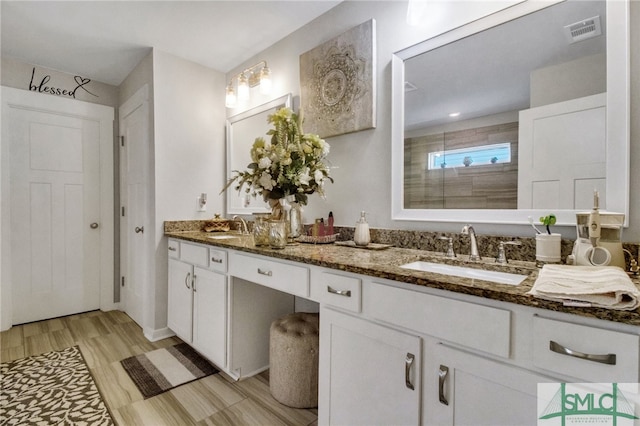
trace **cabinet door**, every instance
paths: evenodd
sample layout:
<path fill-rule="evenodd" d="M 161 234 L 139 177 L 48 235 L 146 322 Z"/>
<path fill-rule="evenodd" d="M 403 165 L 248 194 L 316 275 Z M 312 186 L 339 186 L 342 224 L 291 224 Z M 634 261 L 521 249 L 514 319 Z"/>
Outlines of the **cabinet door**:
<path fill-rule="evenodd" d="M 424 423 L 438 425 L 537 425 L 537 384 L 555 382 L 556 380 L 519 368 L 437 344 L 432 352 L 426 349 L 425 353 L 431 352 L 431 356 L 426 355 L 424 393 Z"/>
<path fill-rule="evenodd" d="M 168 327 L 179 337 L 184 341 L 188 343 L 192 343 L 192 314 L 193 310 L 192 301 L 192 292 L 193 266 L 189 264 L 173 259 L 169 259 L 168 296 Z"/>
<path fill-rule="evenodd" d="M 354 425 L 417 425 L 420 420 L 420 394 L 421 338 L 325 308 L 320 313 L 321 325 L 319 391 L 319 424 Z"/>
<path fill-rule="evenodd" d="M 193 346 L 197 350 L 220 368 L 224 368 L 226 360 L 226 314 L 227 280 L 225 275 L 197 267 L 195 267 L 193 289 L 194 294 L 193 309 Z"/>

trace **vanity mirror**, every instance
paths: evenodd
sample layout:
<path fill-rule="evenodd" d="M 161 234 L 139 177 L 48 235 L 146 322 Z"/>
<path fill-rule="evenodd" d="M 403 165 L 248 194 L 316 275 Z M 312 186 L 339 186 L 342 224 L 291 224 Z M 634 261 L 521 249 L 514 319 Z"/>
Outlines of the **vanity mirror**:
<path fill-rule="evenodd" d="M 292 95 L 288 94 L 229 118 L 226 123 L 227 163 L 226 179 L 231 178 L 233 170 L 244 171 L 251 162 L 250 150 L 256 138 L 260 136 L 265 136 L 270 127 L 267 121 L 268 116 L 283 107 L 291 107 Z M 254 198 L 244 191 L 238 192 L 235 188 L 236 184 L 232 184 L 226 191 L 226 206 L 227 214 L 250 214 L 258 212 L 270 212 L 270 207 L 260 198 Z"/>
<path fill-rule="evenodd" d="M 529 216 L 537 218 L 554 211 L 560 224 L 575 224 L 575 212 L 590 209 L 594 187 L 599 190 L 606 210 L 628 214 L 629 174 L 629 1 L 568 1 L 555 3 L 526 1 L 393 54 L 392 155 L 392 219 L 413 220 L 526 224 Z M 548 37 L 553 32 L 560 37 L 543 46 L 532 44 Z M 578 24 L 572 39 L 563 26 Z M 582 33 L 594 34 L 598 31 L 602 34 L 588 39 L 581 37 Z M 461 113 L 455 119 L 449 113 Z"/>

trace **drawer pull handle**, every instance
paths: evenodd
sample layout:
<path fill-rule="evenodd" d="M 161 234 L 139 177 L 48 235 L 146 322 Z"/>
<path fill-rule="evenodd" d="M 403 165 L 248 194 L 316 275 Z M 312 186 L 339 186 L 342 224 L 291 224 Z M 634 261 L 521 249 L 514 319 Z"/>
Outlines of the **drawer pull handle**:
<path fill-rule="evenodd" d="M 554 352 L 564 355 L 595 362 L 612 365 L 616 365 L 616 354 L 604 354 L 600 355 L 594 354 L 588 354 L 580 352 L 567 348 L 560 344 L 554 341 L 550 341 L 549 349 Z"/>
<path fill-rule="evenodd" d="M 170 251 L 174 251 L 174 252 L 178 250 L 174 247 L 168 247 L 169 252 Z"/>
<path fill-rule="evenodd" d="M 185 285 L 187 289 L 191 289 L 190 285 L 189 284 L 191 274 L 190 272 L 188 273 L 187 274 L 185 278 Z"/>
<path fill-rule="evenodd" d="M 438 375 L 438 379 L 439 399 L 440 403 L 445 405 L 449 405 L 448 401 L 445 396 L 444 392 L 444 388 L 445 384 L 449 371 L 448 367 L 444 366 L 445 365 L 440 365 Z"/>
<path fill-rule="evenodd" d="M 223 259 L 219 259 L 212 257 L 211 260 L 212 262 L 221 264 L 222 262 L 223 264 Z"/>
<path fill-rule="evenodd" d="M 257 273 L 263 275 L 267 276 L 271 276 L 273 275 L 271 270 L 264 270 L 260 268 L 258 268 Z"/>
<path fill-rule="evenodd" d="M 349 290 L 338 290 L 334 289 L 330 286 L 327 286 L 327 291 L 330 293 L 338 295 L 347 297 L 351 297 L 351 291 Z"/>
<path fill-rule="evenodd" d="M 415 358 L 414 354 L 408 353 L 407 353 L 405 361 L 405 385 L 408 389 L 413 390 L 415 389 L 413 384 L 411 383 L 410 372 L 414 362 Z"/>

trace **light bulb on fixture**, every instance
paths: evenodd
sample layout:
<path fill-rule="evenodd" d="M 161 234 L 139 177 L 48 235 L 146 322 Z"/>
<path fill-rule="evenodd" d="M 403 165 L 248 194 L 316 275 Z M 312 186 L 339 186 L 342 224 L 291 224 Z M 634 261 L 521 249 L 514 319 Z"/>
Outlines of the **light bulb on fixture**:
<path fill-rule="evenodd" d="M 237 99 L 236 96 L 235 92 L 233 88 L 232 83 L 230 83 L 227 87 L 226 91 L 225 104 L 226 108 L 231 108 L 235 107 Z"/>
<path fill-rule="evenodd" d="M 249 83 L 247 78 L 245 74 L 243 72 L 238 78 L 238 85 L 237 89 L 238 93 L 237 96 L 239 101 L 248 101 L 250 97 L 249 87 Z"/>
<path fill-rule="evenodd" d="M 271 79 L 271 72 L 265 62 L 265 65 L 260 72 L 260 94 L 267 95 L 271 93 L 272 82 Z"/>
<path fill-rule="evenodd" d="M 271 72 L 267 65 L 266 61 L 262 61 L 245 69 L 232 77 L 226 89 L 225 105 L 229 108 L 234 108 L 238 102 L 246 103 L 250 98 L 250 88 L 260 85 L 260 93 L 263 95 L 269 95 L 272 88 Z"/>

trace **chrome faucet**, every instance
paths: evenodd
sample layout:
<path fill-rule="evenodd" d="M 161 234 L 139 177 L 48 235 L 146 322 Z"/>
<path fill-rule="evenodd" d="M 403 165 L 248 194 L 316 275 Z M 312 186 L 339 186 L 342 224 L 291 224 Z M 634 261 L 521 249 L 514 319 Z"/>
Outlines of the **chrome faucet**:
<path fill-rule="evenodd" d="M 505 245 L 509 245 L 520 246 L 522 242 L 518 241 L 501 241 L 499 244 L 499 249 L 498 254 L 496 258 L 496 262 L 501 264 L 504 265 L 508 264 L 508 261 L 505 250 Z"/>
<path fill-rule="evenodd" d="M 457 257 L 456 256 L 456 255 L 453 248 L 453 241 L 452 237 L 440 236 L 437 239 L 447 241 L 447 248 L 445 253 L 444 251 L 444 257 L 452 259 Z"/>
<path fill-rule="evenodd" d="M 462 228 L 461 233 L 465 235 L 469 235 L 470 239 L 470 250 L 469 261 L 477 261 L 481 260 L 478 250 L 476 238 L 476 234 L 474 229 L 472 225 L 467 224 Z"/>
<path fill-rule="evenodd" d="M 232 219 L 234 221 L 235 221 L 239 220 L 241 223 L 241 234 L 249 234 L 248 229 L 248 227 L 246 221 L 241 217 L 237 215 L 234 215 Z"/>

